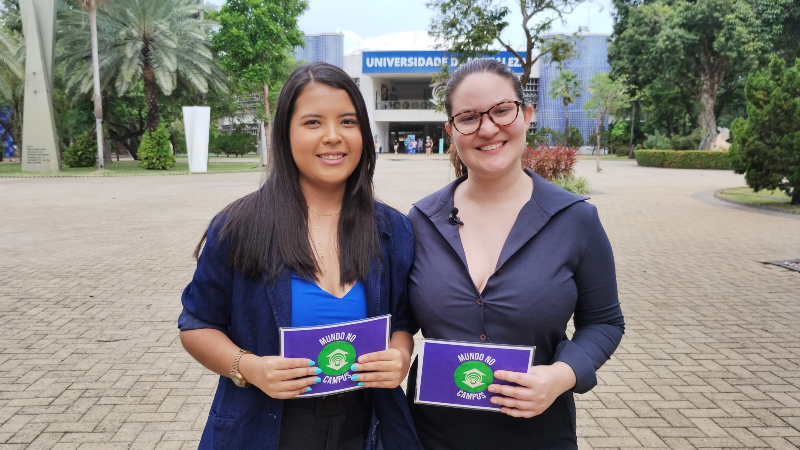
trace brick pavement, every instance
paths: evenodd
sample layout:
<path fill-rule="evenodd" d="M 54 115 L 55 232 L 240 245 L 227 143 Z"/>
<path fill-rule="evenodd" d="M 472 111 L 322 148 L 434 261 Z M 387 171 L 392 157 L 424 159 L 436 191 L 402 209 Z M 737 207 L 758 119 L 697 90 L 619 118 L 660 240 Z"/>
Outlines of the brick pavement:
<path fill-rule="evenodd" d="M 0 179 L 0 449 L 195 449 L 206 418 L 217 379 L 182 351 L 174 322 L 180 310 L 179 295 L 195 268 L 189 254 L 210 218 L 228 202 L 257 188 L 259 174 L 248 173 L 161 177 Z M 604 172 L 595 175 L 592 161 L 580 161 L 578 171 L 589 178 L 596 191 L 592 196 L 614 247 L 627 332 L 616 355 L 599 373 L 600 385 L 589 394 L 578 396 L 578 422 L 581 449 L 630 448 L 716 449 L 741 448 L 800 448 L 800 274 L 760 263 L 767 260 L 800 257 L 800 217 L 741 209 L 710 198 L 712 190 L 743 185 L 742 177 L 726 172 L 640 168 L 629 162 L 603 162 Z M 401 210 L 451 180 L 446 162 L 422 158 L 395 160 L 381 156 L 376 181 L 378 196 Z"/>

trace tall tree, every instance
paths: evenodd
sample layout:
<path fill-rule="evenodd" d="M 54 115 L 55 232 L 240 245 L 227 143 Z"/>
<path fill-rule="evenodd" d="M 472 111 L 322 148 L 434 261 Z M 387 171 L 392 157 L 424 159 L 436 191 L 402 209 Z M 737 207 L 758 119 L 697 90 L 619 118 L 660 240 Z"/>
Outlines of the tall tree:
<path fill-rule="evenodd" d="M 600 161 L 601 140 L 604 122 L 609 115 L 616 115 L 620 111 L 630 107 L 630 102 L 631 98 L 624 83 L 624 78 L 612 80 L 608 73 L 597 73 L 590 81 L 588 88 L 593 97 L 582 106 L 587 112 L 589 117 L 593 118 L 596 124 L 595 131 L 597 141 L 596 164 L 596 171 L 601 172 Z"/>
<path fill-rule="evenodd" d="M 795 65 L 787 68 L 786 62 L 775 56 L 767 69 L 762 69 L 750 76 L 746 83 L 745 92 L 747 100 L 747 118 L 737 118 L 732 125 L 733 141 L 730 153 L 735 171 L 744 174 L 747 185 L 757 191 L 763 189 L 780 189 L 790 195 L 792 204 L 800 206 L 800 59 L 795 60 Z"/>
<path fill-rule="evenodd" d="M 220 59 L 223 69 L 233 77 L 259 86 L 263 92 L 265 137 L 270 138 L 270 90 L 277 91 L 287 79 L 292 49 L 305 44 L 297 24 L 298 17 L 309 7 L 305 0 L 228 0 L 218 12 L 209 13 L 209 17 L 218 22 L 221 26 L 213 36 L 213 47 L 222 54 Z"/>
<path fill-rule="evenodd" d="M 148 111 L 144 120 L 146 130 L 154 132 L 159 123 L 159 91 L 168 96 L 178 85 L 185 84 L 203 93 L 212 88 L 227 90 L 227 78 L 218 65 L 211 47 L 210 30 L 216 24 L 199 18 L 202 7 L 193 0 L 116 0 L 111 4 L 97 8 L 98 46 L 101 86 L 113 85 L 119 96 L 129 92 L 141 79 Z M 82 12 L 77 10 L 65 17 L 63 25 L 59 26 L 59 34 L 64 50 L 65 76 L 69 77 L 68 88 L 87 94 L 93 87 L 93 68 L 87 62 L 91 56 L 90 33 Z"/>
<path fill-rule="evenodd" d="M 564 17 L 572 12 L 584 0 L 514 0 L 522 15 L 521 27 L 525 35 L 524 50 L 521 54 L 518 45 L 503 37 L 503 32 L 509 25 L 505 18 L 511 13 L 502 0 L 431 0 L 425 5 L 435 13 L 431 20 L 429 34 L 442 48 L 463 58 L 473 58 L 497 53 L 497 45 L 514 55 L 523 69 L 521 80 L 523 87 L 527 84 L 532 68 L 539 59 L 551 52 L 563 51 L 565 47 L 575 46 L 569 38 L 561 37 L 550 37 L 545 39 L 544 35 L 551 30 L 555 23 L 564 21 Z"/>
<path fill-rule="evenodd" d="M 690 89 L 693 97 L 703 107 L 697 116 L 698 125 L 706 132 L 699 148 L 708 149 L 717 135 L 717 118 L 715 108 L 721 86 L 731 72 L 738 73 L 740 77 L 752 70 L 772 47 L 773 41 L 782 31 L 790 0 L 680 0 L 632 1 L 616 0 L 615 4 L 625 3 L 619 16 L 608 58 L 617 72 L 629 72 L 633 83 L 638 86 L 658 76 L 674 80 Z"/>
<path fill-rule="evenodd" d="M 97 33 L 97 27 L 96 23 L 97 9 L 102 0 L 81 0 L 81 4 L 84 9 L 89 11 L 90 25 L 93 77 L 94 99 L 94 113 L 96 122 L 97 146 L 97 158 L 98 170 L 102 171 L 105 169 L 103 149 L 103 117 L 99 70 L 99 63 Z"/>
<path fill-rule="evenodd" d="M 568 141 L 569 135 L 569 113 L 568 106 L 576 101 L 581 94 L 581 84 L 577 74 L 571 70 L 561 70 L 555 79 L 553 80 L 549 94 L 554 100 L 561 97 L 565 112 L 565 119 L 564 138 L 565 146 Z"/>

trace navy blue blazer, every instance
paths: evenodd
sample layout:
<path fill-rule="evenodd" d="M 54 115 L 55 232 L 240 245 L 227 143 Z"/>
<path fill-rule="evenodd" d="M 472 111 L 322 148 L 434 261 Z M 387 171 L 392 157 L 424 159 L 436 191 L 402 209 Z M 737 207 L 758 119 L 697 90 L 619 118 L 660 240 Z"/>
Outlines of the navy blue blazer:
<path fill-rule="evenodd" d="M 288 270 L 278 276 L 274 284 L 265 283 L 262 279 L 248 278 L 227 263 L 230 240 L 221 241 L 217 238 L 222 221 L 214 220 L 208 230 L 207 241 L 200 257 L 192 280 L 182 293 L 183 312 L 181 322 L 196 318 L 195 323 L 205 323 L 207 328 L 222 329 L 235 344 L 260 356 L 279 355 L 279 327 L 291 326 L 291 282 Z M 198 449 L 278 449 L 283 401 L 270 397 L 257 388 L 238 388 L 228 377 L 221 377 Z M 376 201 L 376 220 L 383 260 L 376 258 L 365 283 L 368 317 L 392 314 L 392 331 L 415 332 L 417 328 L 410 314 L 407 298 L 407 278 L 414 256 L 414 236 L 412 227 L 405 216 Z M 422 448 L 416 436 L 403 391 L 399 387 L 394 389 L 373 389 L 373 419 L 365 449 L 385 448 L 401 450 Z M 181 329 L 199 328 L 185 324 L 179 324 Z"/>

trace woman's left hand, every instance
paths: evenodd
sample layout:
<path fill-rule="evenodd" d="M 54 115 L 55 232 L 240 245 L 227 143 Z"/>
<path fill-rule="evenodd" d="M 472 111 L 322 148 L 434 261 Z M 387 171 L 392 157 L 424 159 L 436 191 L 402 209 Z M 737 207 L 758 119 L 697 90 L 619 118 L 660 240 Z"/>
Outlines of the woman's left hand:
<path fill-rule="evenodd" d="M 393 333 L 388 350 L 366 354 L 359 357 L 357 363 L 353 365 L 355 374 L 352 379 L 354 382 L 363 383 L 363 387 L 374 388 L 397 388 L 402 382 L 409 371 L 411 351 L 413 347 L 413 337 L 409 333 L 399 331 Z"/>
<path fill-rule="evenodd" d="M 557 362 L 548 366 L 532 366 L 527 373 L 522 373 L 499 370 L 494 373 L 494 378 L 515 383 L 520 386 L 514 386 L 491 384 L 488 388 L 489 392 L 500 394 L 492 397 L 490 401 L 495 404 L 503 406 L 501 411 L 511 416 L 516 417 L 530 418 L 538 415 L 545 411 L 559 396 L 574 386 L 576 382 L 575 374 L 570 366 L 562 362 Z"/>

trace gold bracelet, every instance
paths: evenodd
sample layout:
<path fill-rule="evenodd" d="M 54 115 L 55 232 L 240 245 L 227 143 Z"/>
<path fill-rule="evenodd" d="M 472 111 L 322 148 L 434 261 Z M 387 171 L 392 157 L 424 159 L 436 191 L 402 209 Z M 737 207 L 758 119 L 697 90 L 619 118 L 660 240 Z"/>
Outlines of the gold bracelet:
<path fill-rule="evenodd" d="M 239 387 L 245 388 L 249 386 L 248 382 L 240 372 L 239 369 L 239 363 L 241 358 L 246 354 L 252 354 L 251 352 L 241 349 L 234 358 L 230 372 L 230 377 L 235 384 Z"/>

